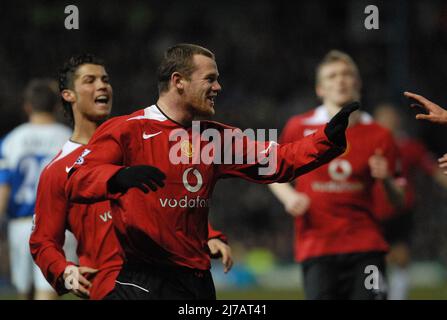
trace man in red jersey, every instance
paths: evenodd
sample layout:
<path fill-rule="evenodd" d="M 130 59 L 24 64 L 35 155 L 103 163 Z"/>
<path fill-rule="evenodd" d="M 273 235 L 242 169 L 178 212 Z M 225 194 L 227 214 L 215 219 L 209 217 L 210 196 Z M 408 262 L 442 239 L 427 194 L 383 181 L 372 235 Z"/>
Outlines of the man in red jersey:
<path fill-rule="evenodd" d="M 215 299 L 215 289 L 209 270 L 210 266 L 204 246 L 206 240 L 208 215 L 211 194 L 218 179 L 234 176 L 260 183 L 283 182 L 288 181 L 329 161 L 344 151 L 346 141 L 344 133 L 350 113 L 358 108 L 357 104 L 349 105 L 325 127 L 308 137 L 289 144 L 279 145 L 272 141 L 254 141 L 244 134 L 237 134 L 235 129 L 216 122 L 207 121 L 193 122 L 197 116 L 210 116 L 214 114 L 214 100 L 221 88 L 217 79 L 219 74 L 213 53 L 199 45 L 181 44 L 171 47 L 166 51 L 158 70 L 159 90 L 160 95 L 157 103 L 127 116 L 118 117 L 107 122 L 99 128 L 86 148 L 89 152 L 78 159 L 71 172 L 66 188 L 67 195 L 74 201 L 92 201 L 111 199 L 113 218 L 118 238 L 125 252 L 126 260 L 117 280 L 134 286 L 116 285 L 108 299 Z M 251 155 L 256 155 L 256 161 L 238 161 Z M 154 169 L 155 164 L 162 172 Z M 220 156 L 225 152 L 225 160 Z"/>
<path fill-rule="evenodd" d="M 35 225 L 30 241 L 31 253 L 48 281 L 60 294 L 66 293 L 69 287 L 74 294 L 84 298 L 103 299 L 113 288 L 123 260 L 120 248 L 113 229 L 111 209 L 109 201 L 103 201 L 88 205 L 69 202 L 65 194 L 65 186 L 68 172 L 75 160 L 85 153 L 84 148 L 99 125 L 109 117 L 111 111 L 113 94 L 108 75 L 102 62 L 91 55 L 79 55 L 71 58 L 60 72 L 60 89 L 65 112 L 74 122 L 74 131 L 71 138 L 57 155 L 45 169 L 40 177 L 35 214 Z M 226 272 L 232 266 L 231 249 L 223 242 L 227 239 L 219 232 L 210 228 L 208 245 L 210 253 L 216 256 L 222 254 Z M 78 241 L 77 253 L 80 261 L 80 267 L 67 260 L 62 249 L 66 228 L 72 231 Z"/>
<path fill-rule="evenodd" d="M 397 151 L 391 133 L 374 123 L 371 116 L 363 112 L 357 112 L 352 115 L 346 134 L 348 143 L 346 152 L 336 159 L 296 180 L 294 189 L 291 184 L 274 184 L 269 187 L 283 204 L 287 212 L 295 217 L 295 259 L 302 263 L 304 279 L 304 291 L 307 299 L 382 299 L 386 296 L 383 276 L 385 269 L 384 257 L 388 247 L 377 222 L 373 217 L 371 193 L 375 180 L 380 180 L 395 204 L 400 202 L 401 195 L 392 178 L 394 174 Z M 293 117 L 288 121 L 282 133 L 280 141 L 286 143 L 309 135 L 318 130 L 340 111 L 342 105 L 360 99 L 360 76 L 356 65 L 349 55 L 339 51 L 333 50 L 326 55 L 317 67 L 316 76 L 316 92 L 323 104 L 315 109 Z M 365 281 L 370 274 L 372 269 L 375 275 L 379 275 L 376 285 L 368 286 Z"/>
<path fill-rule="evenodd" d="M 389 291 L 388 298 L 391 300 L 403 300 L 407 298 L 409 285 L 409 278 L 408 267 L 410 263 L 410 256 L 411 238 L 413 222 L 413 212 L 416 200 L 415 180 L 418 173 L 422 173 L 433 178 L 440 186 L 447 188 L 447 178 L 437 166 L 434 156 L 430 153 L 422 142 L 415 138 L 408 135 L 405 131 L 402 124 L 402 116 L 396 107 L 390 104 L 381 104 L 375 108 L 374 114 L 375 118 L 378 123 L 392 132 L 398 145 L 401 162 L 401 183 L 405 185 L 405 202 L 403 208 L 397 209 L 387 201 L 386 193 L 380 183 L 375 185 L 374 192 L 374 202 L 375 214 L 383 224 L 385 237 L 391 246 L 391 248 L 386 260 L 394 267 L 389 279 Z"/>

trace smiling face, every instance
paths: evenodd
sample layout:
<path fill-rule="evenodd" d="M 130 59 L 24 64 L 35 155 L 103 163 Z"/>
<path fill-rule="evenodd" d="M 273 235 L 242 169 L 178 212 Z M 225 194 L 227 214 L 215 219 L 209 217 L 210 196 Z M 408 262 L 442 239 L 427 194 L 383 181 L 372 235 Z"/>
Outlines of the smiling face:
<path fill-rule="evenodd" d="M 352 66 L 346 62 L 339 60 L 322 65 L 318 73 L 318 79 L 316 89 L 317 94 L 323 101 L 323 103 L 328 103 L 340 106 L 359 99 L 360 97 L 360 82 L 353 66 Z"/>
<path fill-rule="evenodd" d="M 84 117 L 91 121 L 98 122 L 103 120 L 110 114 L 112 106 L 112 99 L 113 95 L 112 88 L 109 82 L 109 78 L 104 67 L 100 65 L 90 64 L 84 64 L 78 67 L 74 75 L 73 84 L 73 88 L 64 90 L 62 93 L 64 99 L 72 103 L 73 111 L 75 117 L 80 116 Z"/>
<path fill-rule="evenodd" d="M 214 59 L 199 54 L 193 55 L 193 62 L 195 66 L 195 70 L 191 74 L 188 79 L 183 77 L 183 97 L 185 103 L 196 116 L 212 116 L 215 112 L 214 107 L 215 103 L 215 99 L 218 93 L 222 88 L 217 79 L 219 75 L 216 63 Z"/>

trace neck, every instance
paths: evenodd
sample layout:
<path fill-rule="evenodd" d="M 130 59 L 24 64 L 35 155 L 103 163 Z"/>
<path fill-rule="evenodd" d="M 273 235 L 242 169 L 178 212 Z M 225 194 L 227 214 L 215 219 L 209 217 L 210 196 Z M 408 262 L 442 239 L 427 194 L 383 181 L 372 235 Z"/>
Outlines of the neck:
<path fill-rule="evenodd" d="M 90 120 L 80 115 L 75 114 L 74 124 L 74 130 L 71 139 L 74 142 L 85 145 L 88 144 L 88 143 L 90 139 L 93 135 L 95 131 L 98 127 L 99 123 Z"/>
<path fill-rule="evenodd" d="M 328 101 L 323 101 L 323 104 L 328 112 L 331 119 L 336 114 L 342 109 L 342 106 Z M 348 128 L 354 125 L 360 121 L 360 118 L 361 114 L 359 110 L 357 110 L 350 115 Z"/>
<path fill-rule="evenodd" d="M 157 102 L 157 105 L 162 111 L 166 116 L 178 123 L 185 126 L 189 126 L 194 119 L 194 115 L 189 109 L 186 104 L 177 97 L 171 94 L 168 93 L 160 95 L 160 96 Z"/>
<path fill-rule="evenodd" d="M 55 123 L 55 118 L 51 113 L 41 112 L 34 112 L 30 115 L 29 120 L 29 122 L 35 124 L 48 124 Z"/>

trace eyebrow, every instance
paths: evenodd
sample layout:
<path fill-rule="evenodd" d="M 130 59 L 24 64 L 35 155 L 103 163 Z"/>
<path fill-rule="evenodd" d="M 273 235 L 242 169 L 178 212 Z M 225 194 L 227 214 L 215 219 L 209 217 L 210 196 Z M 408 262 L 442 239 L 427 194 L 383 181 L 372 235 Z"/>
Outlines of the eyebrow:
<path fill-rule="evenodd" d="M 89 77 L 94 77 L 94 78 L 98 77 L 97 75 L 93 74 L 85 74 L 80 77 L 82 79 Z M 108 74 L 103 74 L 99 76 L 100 78 L 109 77 Z"/>
<path fill-rule="evenodd" d="M 212 72 L 207 74 L 206 73 L 205 78 L 214 77 L 216 78 L 219 77 L 219 73 L 217 72 Z"/>

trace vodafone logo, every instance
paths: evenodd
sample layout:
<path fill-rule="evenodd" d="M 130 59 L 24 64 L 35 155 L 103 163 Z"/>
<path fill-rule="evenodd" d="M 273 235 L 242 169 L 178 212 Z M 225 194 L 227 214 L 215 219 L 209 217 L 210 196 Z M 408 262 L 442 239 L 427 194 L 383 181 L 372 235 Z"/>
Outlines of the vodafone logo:
<path fill-rule="evenodd" d="M 193 193 L 199 191 L 203 183 L 203 179 L 202 176 L 198 170 L 193 168 L 189 168 L 184 171 L 182 179 L 183 181 L 184 186 L 188 191 Z M 195 176 L 197 182 L 193 187 L 188 181 L 188 176 L 191 171 L 191 174 Z"/>
<path fill-rule="evenodd" d="M 349 161 L 348 161 L 344 159 L 336 159 L 329 163 L 328 171 L 329 175 L 333 180 L 338 181 L 342 181 L 347 180 L 347 179 L 352 173 L 352 167 Z"/>

